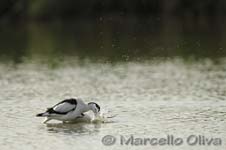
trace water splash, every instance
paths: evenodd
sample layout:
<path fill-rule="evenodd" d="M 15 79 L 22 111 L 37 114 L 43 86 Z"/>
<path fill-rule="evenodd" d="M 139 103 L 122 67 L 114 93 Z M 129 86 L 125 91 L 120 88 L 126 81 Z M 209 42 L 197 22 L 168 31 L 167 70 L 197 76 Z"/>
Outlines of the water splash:
<path fill-rule="evenodd" d="M 110 123 L 115 122 L 111 119 L 117 116 L 117 114 L 111 114 L 111 112 L 106 110 L 104 110 L 100 112 L 101 113 L 95 116 L 94 114 L 92 119 L 91 122 L 94 123 Z"/>

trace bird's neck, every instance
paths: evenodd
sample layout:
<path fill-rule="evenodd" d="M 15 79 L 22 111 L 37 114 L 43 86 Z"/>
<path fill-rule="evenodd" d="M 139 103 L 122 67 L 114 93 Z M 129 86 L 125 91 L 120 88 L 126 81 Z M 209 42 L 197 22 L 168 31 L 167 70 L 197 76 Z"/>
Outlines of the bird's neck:
<path fill-rule="evenodd" d="M 87 104 L 86 105 L 85 110 L 88 111 L 92 110 L 91 106 Z"/>

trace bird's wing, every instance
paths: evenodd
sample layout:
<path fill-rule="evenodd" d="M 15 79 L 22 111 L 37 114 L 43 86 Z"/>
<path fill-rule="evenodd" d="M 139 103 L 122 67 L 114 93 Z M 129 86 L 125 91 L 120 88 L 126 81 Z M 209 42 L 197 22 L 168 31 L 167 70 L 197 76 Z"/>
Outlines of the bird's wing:
<path fill-rule="evenodd" d="M 65 114 L 71 111 L 76 109 L 77 104 L 67 103 L 69 102 L 62 102 L 64 103 L 60 103 L 56 105 L 51 109 L 53 109 L 55 113 L 64 114 Z"/>

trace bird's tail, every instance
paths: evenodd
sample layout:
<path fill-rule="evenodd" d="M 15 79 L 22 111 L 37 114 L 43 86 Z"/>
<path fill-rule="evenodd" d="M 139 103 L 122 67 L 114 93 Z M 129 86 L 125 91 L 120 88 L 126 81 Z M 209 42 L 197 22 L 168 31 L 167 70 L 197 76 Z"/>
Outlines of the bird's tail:
<path fill-rule="evenodd" d="M 49 115 L 49 113 L 47 112 L 43 113 L 40 113 L 35 116 L 37 117 L 48 117 Z"/>

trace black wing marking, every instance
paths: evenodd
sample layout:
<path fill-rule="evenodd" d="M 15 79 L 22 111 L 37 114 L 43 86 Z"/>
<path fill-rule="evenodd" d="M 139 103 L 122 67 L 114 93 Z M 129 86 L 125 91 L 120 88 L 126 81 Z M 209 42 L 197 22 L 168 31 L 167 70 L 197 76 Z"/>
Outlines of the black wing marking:
<path fill-rule="evenodd" d="M 53 106 L 54 107 L 60 104 L 67 102 L 67 103 L 77 105 L 77 100 L 73 98 L 69 99 L 66 99 L 60 102 Z"/>
<path fill-rule="evenodd" d="M 62 114 L 62 115 L 66 114 L 71 111 L 75 110 L 77 106 L 77 100 L 75 99 L 67 99 L 65 100 L 64 100 L 53 106 L 52 108 L 48 108 L 46 112 L 48 112 L 50 114 L 55 114 L 53 113 L 58 114 Z"/>

